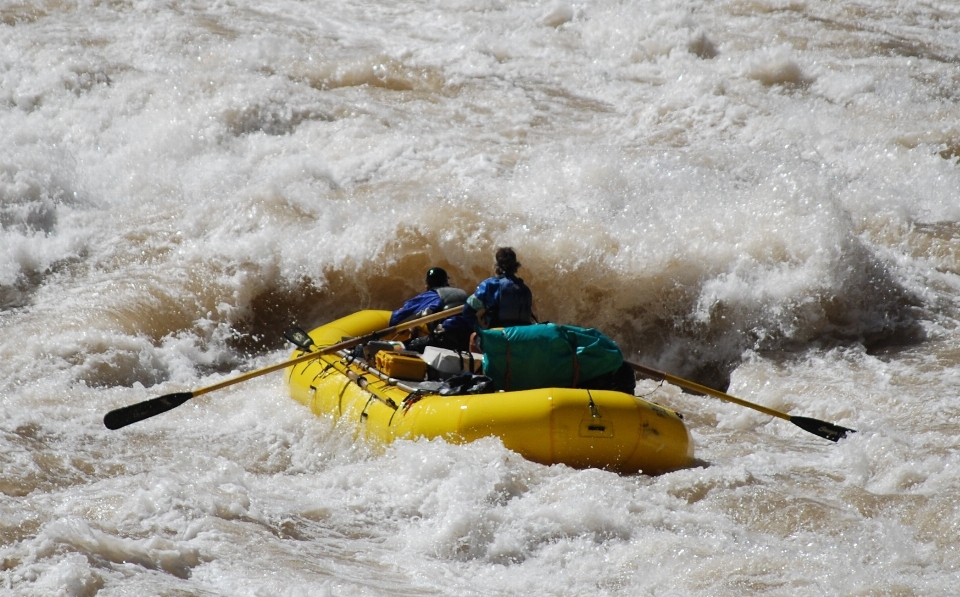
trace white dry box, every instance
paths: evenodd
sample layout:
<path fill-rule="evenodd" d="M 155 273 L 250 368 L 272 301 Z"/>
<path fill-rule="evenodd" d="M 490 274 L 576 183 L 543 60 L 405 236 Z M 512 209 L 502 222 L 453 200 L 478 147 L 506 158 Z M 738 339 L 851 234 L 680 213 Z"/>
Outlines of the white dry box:
<path fill-rule="evenodd" d="M 479 373 L 482 368 L 483 355 L 477 353 L 456 351 L 437 347 L 427 346 L 421 357 L 431 368 L 444 375 L 453 375 L 464 372 Z"/>

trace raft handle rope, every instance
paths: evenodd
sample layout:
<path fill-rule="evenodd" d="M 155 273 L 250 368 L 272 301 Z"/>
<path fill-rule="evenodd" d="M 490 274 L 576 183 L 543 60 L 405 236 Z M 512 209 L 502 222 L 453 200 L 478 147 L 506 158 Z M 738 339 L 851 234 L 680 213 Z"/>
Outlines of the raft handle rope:
<path fill-rule="evenodd" d="M 639 395 L 635 395 L 636 398 L 646 399 L 654 394 L 663 387 L 665 381 L 661 379 L 655 388 L 649 392 Z"/>
<path fill-rule="evenodd" d="M 589 407 L 592 418 L 596 418 L 598 419 L 602 417 L 593 399 L 591 391 L 587 388 L 587 392 L 589 403 Z"/>

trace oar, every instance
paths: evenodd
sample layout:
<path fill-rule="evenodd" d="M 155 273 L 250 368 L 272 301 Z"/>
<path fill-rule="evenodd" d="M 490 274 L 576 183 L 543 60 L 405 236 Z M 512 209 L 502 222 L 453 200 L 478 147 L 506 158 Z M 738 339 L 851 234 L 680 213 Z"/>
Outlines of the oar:
<path fill-rule="evenodd" d="M 279 370 L 287 368 L 325 355 L 347 349 L 394 334 L 399 331 L 447 318 L 462 312 L 461 306 L 395 325 L 360 337 L 347 340 L 300 356 L 296 358 L 255 370 L 207 387 L 187 392 L 172 393 L 117 409 L 109 412 L 104 417 L 104 424 L 108 429 L 115 430 L 163 413 L 177 407 L 192 398 Z"/>
<path fill-rule="evenodd" d="M 315 344 L 307 332 L 298 327 L 294 327 L 290 328 L 283 333 L 284 338 L 303 350 L 306 351 L 310 351 L 312 346 L 315 346 Z"/>
<path fill-rule="evenodd" d="M 813 434 L 835 442 L 851 433 L 855 433 L 857 431 L 817 419 L 807 417 L 795 416 L 744 400 L 694 382 L 683 379 L 664 372 L 631 362 L 626 362 L 643 376 L 659 381 L 666 381 L 672 384 L 703 394 L 708 395 L 749 408 L 753 409 L 766 414 L 789 421 L 804 430 Z"/>

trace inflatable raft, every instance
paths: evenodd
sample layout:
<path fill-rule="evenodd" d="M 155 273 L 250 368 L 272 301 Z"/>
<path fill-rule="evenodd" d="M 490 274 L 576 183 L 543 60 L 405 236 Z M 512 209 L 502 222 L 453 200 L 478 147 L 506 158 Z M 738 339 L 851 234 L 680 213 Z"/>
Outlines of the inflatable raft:
<path fill-rule="evenodd" d="M 693 443 L 681 417 L 676 412 L 632 395 L 614 391 L 565 388 L 548 388 L 461 395 L 438 394 L 438 383 L 419 379 L 397 379 L 378 370 L 376 361 L 369 363 L 343 350 L 292 365 L 285 371 L 290 395 L 317 414 L 352 424 L 358 437 L 384 445 L 396 439 L 440 438 L 453 443 L 461 443 L 496 435 L 507 448 L 532 461 L 547 465 L 563 464 L 576 468 L 600 468 L 624 474 L 642 473 L 657 474 L 690 466 L 693 456 Z M 390 311 L 363 310 L 315 329 L 308 334 L 316 346 L 323 348 L 388 327 Z M 292 358 L 302 358 L 308 351 L 299 349 Z"/>

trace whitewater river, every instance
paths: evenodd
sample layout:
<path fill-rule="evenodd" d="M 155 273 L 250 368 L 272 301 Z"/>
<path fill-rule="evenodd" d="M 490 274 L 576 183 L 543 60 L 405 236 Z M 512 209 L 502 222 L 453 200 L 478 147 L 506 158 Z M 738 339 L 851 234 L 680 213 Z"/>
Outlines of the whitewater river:
<path fill-rule="evenodd" d="M 642 1 L 428 0 L 1 0 L 0 25 L 0 594 L 19 596 L 278 596 L 952 596 L 960 590 L 960 5 L 948 0 L 647 0 Z M 755 410 L 640 379 L 636 392 L 683 413 L 697 447 L 697 466 L 656 477 L 534 465 L 490 439 L 463 446 L 421 441 L 373 447 L 289 398 L 279 373 L 196 397 L 175 410 L 114 432 L 102 426 L 105 412 L 159 395 L 204 387 L 288 358 L 282 331 L 293 323 L 310 328 L 361 308 L 393 308 L 420 288 L 427 267 L 444 266 L 468 290 L 491 273 L 495 248 L 514 246 L 542 319 L 598 328 L 617 341 L 629 358 L 773 409 L 851 427 L 859 432 L 835 444 Z"/>

